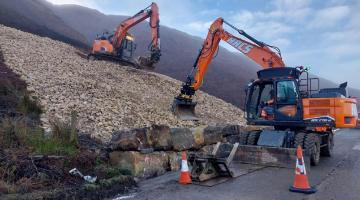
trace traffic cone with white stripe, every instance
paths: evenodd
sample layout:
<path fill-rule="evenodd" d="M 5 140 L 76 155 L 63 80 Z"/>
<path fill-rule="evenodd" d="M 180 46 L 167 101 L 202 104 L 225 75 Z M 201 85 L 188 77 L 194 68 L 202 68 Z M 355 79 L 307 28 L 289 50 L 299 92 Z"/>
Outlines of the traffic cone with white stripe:
<path fill-rule="evenodd" d="M 293 186 L 292 186 L 288 189 L 292 192 L 296 192 L 300 193 L 311 194 L 316 192 L 316 190 L 315 188 L 310 186 L 306 172 L 304 160 L 301 147 L 300 144 L 297 148 L 297 157 L 296 162 L 295 177 Z"/>
<path fill-rule="evenodd" d="M 182 184 L 189 184 L 193 181 L 191 181 L 189 169 L 186 156 L 186 152 L 184 151 L 182 152 L 182 156 L 181 173 L 179 179 L 179 183 Z"/>

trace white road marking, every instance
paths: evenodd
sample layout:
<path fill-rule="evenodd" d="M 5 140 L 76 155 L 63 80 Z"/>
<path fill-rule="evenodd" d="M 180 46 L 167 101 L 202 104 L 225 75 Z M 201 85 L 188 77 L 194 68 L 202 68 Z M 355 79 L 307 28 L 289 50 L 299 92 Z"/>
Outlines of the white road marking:
<path fill-rule="evenodd" d="M 134 198 L 135 196 L 135 194 L 131 194 L 133 195 L 123 196 L 117 197 L 112 200 L 121 200 L 125 199 Z"/>

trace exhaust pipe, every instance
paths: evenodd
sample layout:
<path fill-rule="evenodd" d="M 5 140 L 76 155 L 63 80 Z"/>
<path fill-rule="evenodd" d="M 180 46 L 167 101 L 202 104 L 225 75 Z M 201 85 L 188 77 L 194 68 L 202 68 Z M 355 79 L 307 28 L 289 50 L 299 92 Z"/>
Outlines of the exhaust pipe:
<path fill-rule="evenodd" d="M 197 103 L 195 102 L 190 102 L 182 101 L 176 98 L 175 98 L 172 105 L 172 112 L 178 117 L 182 120 L 187 121 L 197 121 L 200 119 L 196 116 L 195 111 L 195 107 Z"/>

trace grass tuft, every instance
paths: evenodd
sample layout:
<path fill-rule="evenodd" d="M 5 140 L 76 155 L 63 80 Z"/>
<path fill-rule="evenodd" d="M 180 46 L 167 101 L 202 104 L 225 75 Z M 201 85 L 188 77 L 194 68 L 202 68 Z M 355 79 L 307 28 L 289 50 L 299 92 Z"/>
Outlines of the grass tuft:
<path fill-rule="evenodd" d="M 34 153 L 38 154 L 49 155 L 61 155 L 74 156 L 79 152 L 77 147 L 78 143 L 77 122 L 77 112 L 72 112 L 71 119 L 67 122 L 61 122 L 59 119 L 52 123 L 52 133 L 53 133 L 50 137 L 46 137 L 42 128 L 35 126 L 28 126 L 26 122 L 26 117 L 12 118 L 6 118 L 0 121 L 0 148 L 14 148 L 22 146 L 27 146 L 34 150 Z"/>

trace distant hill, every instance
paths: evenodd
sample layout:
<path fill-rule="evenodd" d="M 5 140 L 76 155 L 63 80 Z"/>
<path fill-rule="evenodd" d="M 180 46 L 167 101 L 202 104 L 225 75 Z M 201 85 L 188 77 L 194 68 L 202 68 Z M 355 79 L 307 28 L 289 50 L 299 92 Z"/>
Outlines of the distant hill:
<path fill-rule="evenodd" d="M 65 28 L 50 29 L 55 33 L 66 35 L 65 32 L 69 34 L 69 38 L 75 39 L 76 33 L 80 34 L 78 41 L 85 42 L 89 47 L 97 34 L 101 34 L 105 30 L 111 31 L 128 16 L 106 15 L 96 10 L 76 5 L 54 5 L 44 0 L 24 1 L 26 0 L 15 0 L 16 3 L 6 3 L 9 9 L 16 10 L 15 8 L 28 6 L 28 3 L 34 7 L 44 8 L 32 14 L 27 16 L 26 20 L 31 20 L 39 22 L 34 27 L 37 27 L 42 25 L 46 27 L 67 27 L 67 32 L 62 30 Z M 260 69 L 256 64 L 240 54 L 231 52 L 221 47 L 219 53 L 210 66 L 201 90 L 218 97 L 239 107 L 242 107 L 244 103 L 244 88 L 250 79 L 256 77 L 256 71 Z M 169 76 L 179 80 L 184 80 L 191 69 L 203 42 L 202 38 L 193 36 L 183 32 L 162 25 L 160 29 L 162 53 L 161 61 L 157 65 L 155 71 Z M 147 53 L 147 48 L 150 42 L 150 29 L 147 22 L 143 22 L 131 29 L 130 32 L 135 35 L 137 46 L 136 55 L 144 55 Z M 321 87 L 336 87 L 338 84 L 321 79 Z M 350 95 L 360 97 L 360 90 L 350 89 Z M 45 16 L 50 15 L 51 22 L 36 15 Z M 33 27 L 30 23 L 29 25 L 18 29 L 25 30 Z M 43 27 L 42 31 L 47 32 Z M 73 44 L 72 41 L 67 43 Z M 40 32 L 38 35 L 44 34 Z M 39 18 L 44 20 L 37 20 Z"/>
<path fill-rule="evenodd" d="M 39 0 L 0 0 L 0 23 L 10 27 L 16 28 L 21 30 L 39 35 L 44 36 L 71 44 L 78 47 L 85 48 L 87 47 L 87 41 L 85 37 L 81 34 L 73 29 L 62 21 L 62 19 L 56 15 L 44 4 L 46 2 Z"/>

